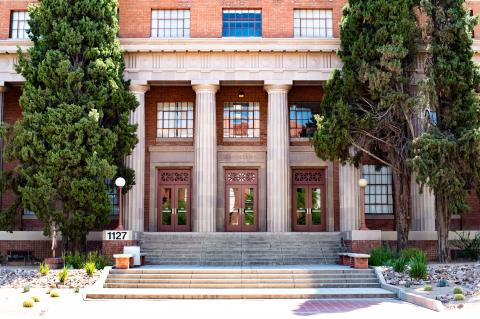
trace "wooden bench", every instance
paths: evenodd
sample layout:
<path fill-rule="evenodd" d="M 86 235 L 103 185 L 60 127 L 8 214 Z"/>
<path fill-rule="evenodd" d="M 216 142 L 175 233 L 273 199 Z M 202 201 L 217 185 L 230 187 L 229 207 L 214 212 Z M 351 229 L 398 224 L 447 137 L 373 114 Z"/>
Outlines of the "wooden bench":
<path fill-rule="evenodd" d="M 23 260 L 24 264 L 25 266 L 28 259 L 29 262 L 30 261 L 32 256 L 32 251 L 26 251 L 18 250 L 12 251 L 14 250 L 10 251 L 7 251 L 7 257 L 6 261 L 8 262 L 14 260 Z"/>
<path fill-rule="evenodd" d="M 133 255 L 129 254 L 114 254 L 113 257 L 115 260 L 115 268 L 120 269 L 126 269 L 133 268 L 134 266 L 134 260 Z"/>
<path fill-rule="evenodd" d="M 351 253 L 339 253 L 339 264 L 342 265 L 349 266 L 353 268 L 362 269 L 368 268 L 368 260 L 371 256 L 367 254 Z"/>
<path fill-rule="evenodd" d="M 141 266 L 144 266 L 146 261 L 146 253 L 141 253 L 140 256 Z"/>

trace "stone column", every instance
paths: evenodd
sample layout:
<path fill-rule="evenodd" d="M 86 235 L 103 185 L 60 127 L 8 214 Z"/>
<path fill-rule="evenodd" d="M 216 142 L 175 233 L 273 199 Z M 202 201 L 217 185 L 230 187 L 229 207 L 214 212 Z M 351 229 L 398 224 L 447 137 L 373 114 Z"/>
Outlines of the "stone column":
<path fill-rule="evenodd" d="M 360 170 L 352 165 L 346 164 L 348 165 L 340 165 L 339 175 L 340 199 L 340 231 L 345 231 L 358 230 L 360 222 L 359 223 L 360 210 L 358 181 L 360 178 Z"/>
<path fill-rule="evenodd" d="M 132 152 L 132 154 L 126 157 L 126 165 L 135 171 L 135 184 L 125 197 L 125 208 L 124 212 L 125 224 L 125 229 L 144 232 L 144 193 L 145 171 L 145 94 L 149 89 L 149 85 L 136 85 L 132 84 L 130 87 L 131 92 L 135 95 L 139 104 L 136 110 L 130 114 L 130 123 L 138 125 L 137 130 L 138 143 L 137 144 Z"/>
<path fill-rule="evenodd" d="M 427 187 L 423 187 L 423 193 L 420 193 L 420 187 L 415 180 L 415 176 L 412 176 L 411 187 L 412 213 L 412 219 L 411 230 L 418 231 L 435 231 L 435 197 L 432 191 Z"/>
<path fill-rule="evenodd" d="M 198 232 L 216 232 L 216 219 L 217 179 L 217 161 L 216 118 L 216 93 L 219 88 L 219 82 L 200 82 L 192 81 L 192 87 L 196 94 L 194 148 L 195 153 L 193 181 L 194 192 L 193 207 L 193 231 Z"/>
<path fill-rule="evenodd" d="M 287 232 L 291 230 L 291 212 L 290 208 L 291 196 L 291 186 L 289 160 L 289 126 L 288 103 L 288 93 L 292 83 L 285 82 L 281 83 L 265 83 L 265 89 L 268 94 L 267 144 L 267 232 Z"/>

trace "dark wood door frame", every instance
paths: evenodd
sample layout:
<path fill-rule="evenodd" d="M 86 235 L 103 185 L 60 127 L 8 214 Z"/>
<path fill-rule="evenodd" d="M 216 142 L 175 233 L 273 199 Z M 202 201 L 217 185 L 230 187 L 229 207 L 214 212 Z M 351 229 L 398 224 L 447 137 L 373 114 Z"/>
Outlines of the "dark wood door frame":
<path fill-rule="evenodd" d="M 327 195 L 326 190 L 326 169 L 312 169 L 294 169 L 292 176 L 293 183 L 292 192 L 292 227 L 293 231 L 302 231 L 307 232 L 322 231 L 326 231 L 326 213 L 327 209 L 326 200 Z M 298 219 L 297 210 L 298 205 L 297 200 L 297 189 L 302 188 L 304 189 L 304 206 L 305 220 L 304 224 L 297 224 Z M 313 206 L 314 190 L 320 189 L 320 224 L 315 224 L 313 220 Z"/>
<path fill-rule="evenodd" d="M 191 169 L 158 169 L 157 174 L 157 230 L 163 232 L 186 232 L 191 231 Z M 169 226 L 162 223 L 163 219 L 162 190 L 164 189 L 170 189 L 170 198 L 171 218 Z M 184 189 L 186 190 L 186 201 L 183 205 L 186 212 L 185 223 L 179 224 L 179 218 L 178 214 L 179 210 L 179 190 Z"/>
<path fill-rule="evenodd" d="M 229 232 L 254 232 L 258 231 L 258 169 L 225 169 L 225 230 Z M 245 204 L 247 200 L 247 192 L 245 191 L 253 189 L 253 224 L 247 224 L 247 220 Z M 232 213 L 237 214 L 231 217 L 236 220 L 235 226 L 230 224 L 230 189 L 232 188 L 237 189 L 238 194 L 234 200 L 239 200 L 239 204 L 234 208 L 238 211 Z"/>

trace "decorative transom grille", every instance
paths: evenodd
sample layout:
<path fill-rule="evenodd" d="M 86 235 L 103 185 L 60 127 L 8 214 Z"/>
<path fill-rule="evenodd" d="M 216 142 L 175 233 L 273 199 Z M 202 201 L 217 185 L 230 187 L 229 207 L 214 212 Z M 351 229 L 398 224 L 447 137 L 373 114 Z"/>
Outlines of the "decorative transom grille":
<path fill-rule="evenodd" d="M 323 183 L 324 183 L 324 172 L 319 170 L 317 171 L 294 171 L 293 176 L 294 174 L 294 182 L 298 184 Z"/>
<path fill-rule="evenodd" d="M 160 174 L 160 182 L 163 183 L 190 183 L 190 171 L 160 171 L 159 176 Z"/>
<path fill-rule="evenodd" d="M 254 171 L 227 171 L 226 174 L 226 182 L 229 183 L 239 183 L 243 184 L 250 183 L 257 183 L 257 173 Z"/>

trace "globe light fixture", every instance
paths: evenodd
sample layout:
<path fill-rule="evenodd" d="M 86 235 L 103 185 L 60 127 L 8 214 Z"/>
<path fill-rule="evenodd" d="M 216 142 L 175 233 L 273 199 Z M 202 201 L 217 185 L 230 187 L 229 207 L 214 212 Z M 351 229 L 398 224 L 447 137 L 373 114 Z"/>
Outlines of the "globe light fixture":
<path fill-rule="evenodd" d="M 115 180 L 115 184 L 118 188 L 119 204 L 119 210 L 118 225 L 116 229 L 114 230 L 124 230 L 123 221 L 123 209 L 122 196 L 123 198 L 122 189 L 126 183 L 125 179 L 121 177 L 119 177 Z"/>

